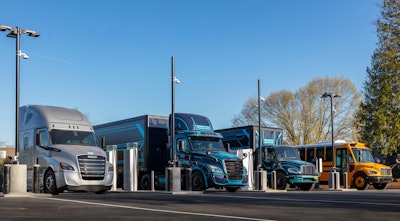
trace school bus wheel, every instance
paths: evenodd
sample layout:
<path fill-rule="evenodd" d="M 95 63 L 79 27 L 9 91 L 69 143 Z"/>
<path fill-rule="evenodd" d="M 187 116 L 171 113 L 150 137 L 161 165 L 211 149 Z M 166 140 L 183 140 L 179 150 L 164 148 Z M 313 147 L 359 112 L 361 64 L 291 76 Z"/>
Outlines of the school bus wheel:
<path fill-rule="evenodd" d="M 354 175 L 353 184 L 356 189 L 360 190 L 364 190 L 368 188 L 369 186 L 368 180 L 367 176 L 363 173 L 359 172 L 361 173 L 358 173 Z"/>

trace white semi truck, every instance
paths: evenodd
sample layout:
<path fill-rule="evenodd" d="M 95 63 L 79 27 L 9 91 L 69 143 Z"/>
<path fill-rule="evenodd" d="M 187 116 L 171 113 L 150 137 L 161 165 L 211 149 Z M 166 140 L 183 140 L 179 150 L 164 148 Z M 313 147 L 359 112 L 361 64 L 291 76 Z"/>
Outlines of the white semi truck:
<path fill-rule="evenodd" d="M 99 193 L 105 192 L 111 188 L 113 179 L 113 165 L 108 162 L 106 158 L 106 154 L 99 146 L 92 127 L 86 116 L 74 109 L 40 105 L 28 105 L 20 107 L 19 113 L 19 163 L 27 165 L 27 184 L 28 190 L 33 189 L 33 170 L 35 165 L 39 165 L 39 185 L 41 190 L 46 193 L 57 194 L 65 190 L 74 191 L 87 191 Z"/>

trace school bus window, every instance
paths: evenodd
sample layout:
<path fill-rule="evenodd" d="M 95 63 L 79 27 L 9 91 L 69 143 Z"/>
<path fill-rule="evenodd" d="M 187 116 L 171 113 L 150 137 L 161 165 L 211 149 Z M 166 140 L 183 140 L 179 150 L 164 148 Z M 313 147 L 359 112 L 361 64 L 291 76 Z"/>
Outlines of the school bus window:
<path fill-rule="evenodd" d="M 312 162 L 314 159 L 314 149 L 307 149 L 307 160 L 308 162 Z"/>
<path fill-rule="evenodd" d="M 316 158 L 320 158 L 324 159 L 324 147 L 320 147 L 316 148 Z"/>
<path fill-rule="evenodd" d="M 332 161 L 333 157 L 332 156 L 332 147 L 326 147 L 326 159 L 324 160 L 328 161 Z"/>
<path fill-rule="evenodd" d="M 298 150 L 300 157 L 300 159 L 304 161 L 305 159 L 305 149 L 301 149 L 299 150 Z"/>

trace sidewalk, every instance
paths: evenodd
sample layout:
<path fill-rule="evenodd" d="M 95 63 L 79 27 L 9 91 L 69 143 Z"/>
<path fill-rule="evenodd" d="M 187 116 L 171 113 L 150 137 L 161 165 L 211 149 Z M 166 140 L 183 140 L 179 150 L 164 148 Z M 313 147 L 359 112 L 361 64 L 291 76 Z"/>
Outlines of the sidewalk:
<path fill-rule="evenodd" d="M 387 189 L 400 189 L 400 182 L 392 182 L 388 185 Z M 319 188 L 320 189 L 329 189 L 329 186 L 324 184 L 325 185 L 321 185 L 320 183 Z M 369 188 L 370 189 L 374 189 L 374 188 L 371 184 Z M 344 188 L 342 185 L 341 188 Z"/>

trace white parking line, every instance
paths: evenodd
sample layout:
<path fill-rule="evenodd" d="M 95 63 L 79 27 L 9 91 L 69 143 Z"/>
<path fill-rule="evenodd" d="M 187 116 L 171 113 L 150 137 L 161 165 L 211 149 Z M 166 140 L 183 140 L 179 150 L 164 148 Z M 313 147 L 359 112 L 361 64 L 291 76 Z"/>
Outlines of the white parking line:
<path fill-rule="evenodd" d="M 36 198 L 53 200 L 77 203 L 93 205 L 122 208 L 129 209 L 148 211 L 177 214 L 189 215 L 200 216 L 213 217 L 231 219 L 243 220 L 264 221 L 274 221 L 276 220 L 262 219 L 249 217 L 233 216 L 225 215 L 211 214 L 203 213 L 199 213 L 180 211 L 168 210 L 156 209 L 141 207 L 128 206 L 111 204 L 101 203 L 90 202 L 77 200 L 70 200 L 66 199 L 41 197 L 36 197 L 32 196 L 31 198 Z"/>
<path fill-rule="evenodd" d="M 202 195 L 205 196 L 215 197 L 228 198 L 235 198 L 248 199 L 269 200 L 284 201 L 301 202 L 305 202 L 330 203 L 347 204 L 368 205 L 392 206 L 399 207 L 400 207 L 400 204 L 394 203 L 389 203 L 371 202 L 353 201 L 333 200 L 313 200 L 301 199 L 285 198 L 281 198 L 267 197 L 269 198 L 264 197 L 244 196 L 230 196 L 224 195 L 226 196 L 220 195 Z"/>

